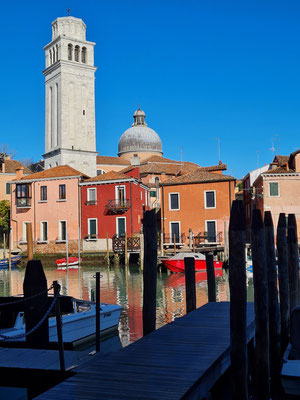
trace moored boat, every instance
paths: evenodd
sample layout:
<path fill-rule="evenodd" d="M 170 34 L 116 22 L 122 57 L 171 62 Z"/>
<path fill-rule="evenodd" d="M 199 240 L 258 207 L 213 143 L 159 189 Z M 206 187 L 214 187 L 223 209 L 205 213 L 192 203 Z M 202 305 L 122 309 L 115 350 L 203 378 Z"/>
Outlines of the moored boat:
<path fill-rule="evenodd" d="M 95 302 L 75 299 L 69 296 L 60 296 L 60 304 L 62 316 L 62 333 L 64 342 L 78 344 L 90 339 L 95 335 L 96 317 L 96 306 Z M 6 311 L 0 315 L 0 334 L 10 337 L 12 339 L 5 339 L 0 336 L 0 340 L 19 341 L 24 341 L 25 337 L 13 339 L 16 336 L 25 333 L 24 311 L 14 312 L 12 308 L 8 308 L 12 311 Z M 117 330 L 122 309 L 120 305 L 100 303 L 100 336 L 104 336 L 112 331 Z M 50 314 L 49 321 L 49 342 L 57 342 L 57 333 L 56 318 L 54 314 Z M 52 302 L 53 297 L 49 296 L 49 302 Z"/>
<path fill-rule="evenodd" d="M 79 264 L 79 259 L 78 257 L 69 257 L 67 263 L 67 258 L 65 257 L 57 260 L 56 261 L 57 266 L 62 267 L 69 265 L 67 266 L 74 266 Z M 80 259 L 81 262 L 83 260 L 81 259 Z"/>
<path fill-rule="evenodd" d="M 21 260 L 22 256 L 21 255 L 11 256 L 11 266 L 13 267 L 17 265 Z M 0 268 L 8 268 L 9 266 L 9 259 L 7 258 L 0 260 Z"/>
<path fill-rule="evenodd" d="M 195 260 L 195 271 L 198 272 L 206 272 L 206 262 L 205 257 L 203 254 L 199 253 L 186 253 L 180 252 L 172 257 L 167 259 L 162 260 L 163 265 L 167 268 L 173 272 L 184 272 L 185 269 L 184 264 L 184 258 L 187 257 L 193 257 Z M 217 270 L 222 270 L 223 262 L 219 261 L 214 261 L 214 263 L 215 275 Z"/>

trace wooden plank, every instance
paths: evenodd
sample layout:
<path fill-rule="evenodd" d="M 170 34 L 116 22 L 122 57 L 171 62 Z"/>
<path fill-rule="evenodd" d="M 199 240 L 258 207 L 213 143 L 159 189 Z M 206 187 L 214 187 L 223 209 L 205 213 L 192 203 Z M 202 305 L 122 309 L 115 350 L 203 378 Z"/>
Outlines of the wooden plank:
<path fill-rule="evenodd" d="M 101 393 L 101 399 L 116 399 L 120 400 L 129 399 L 187 399 L 196 394 L 200 398 L 211 388 L 219 377 L 230 366 L 230 337 L 229 302 L 223 303 L 210 303 L 149 334 L 143 338 L 117 352 L 105 355 L 98 354 L 75 370 L 76 374 L 39 397 L 41 399 L 98 399 Z M 254 337 L 254 314 L 253 303 L 248 303 L 247 308 L 247 341 Z"/>

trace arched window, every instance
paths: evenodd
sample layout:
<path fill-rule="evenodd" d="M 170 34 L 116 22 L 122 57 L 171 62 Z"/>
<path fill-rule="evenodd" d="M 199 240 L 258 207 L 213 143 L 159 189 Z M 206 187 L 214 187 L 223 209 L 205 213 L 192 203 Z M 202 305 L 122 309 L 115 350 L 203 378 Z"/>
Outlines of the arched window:
<path fill-rule="evenodd" d="M 54 64 L 56 60 L 55 53 L 55 47 L 53 47 L 53 62 Z"/>
<path fill-rule="evenodd" d="M 73 51 L 73 47 L 72 44 L 68 44 L 68 60 L 72 60 Z"/>
<path fill-rule="evenodd" d="M 56 45 L 56 61 L 58 61 L 58 55 L 59 57 L 58 49 L 58 45 Z"/>
<path fill-rule="evenodd" d="M 75 61 L 79 62 L 79 46 L 77 46 L 79 45 L 75 46 Z"/>
<path fill-rule="evenodd" d="M 86 63 L 87 61 L 87 51 L 86 47 L 84 47 L 82 48 L 81 59 L 82 63 Z"/>
<path fill-rule="evenodd" d="M 50 49 L 49 51 L 50 65 L 52 64 L 52 53 Z"/>

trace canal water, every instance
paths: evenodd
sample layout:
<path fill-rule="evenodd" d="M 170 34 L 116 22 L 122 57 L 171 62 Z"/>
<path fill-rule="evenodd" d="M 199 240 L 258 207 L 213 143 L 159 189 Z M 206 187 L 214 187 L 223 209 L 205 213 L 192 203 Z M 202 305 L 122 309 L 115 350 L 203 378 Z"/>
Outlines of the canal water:
<path fill-rule="evenodd" d="M 95 290 L 95 273 L 99 270 L 101 274 L 100 295 L 101 302 L 120 304 L 123 308 L 119 326 L 119 337 L 123 347 L 142 337 L 142 315 L 143 293 L 143 274 L 141 269 L 138 265 L 122 266 L 107 265 L 87 266 L 83 265 L 77 269 L 71 269 L 63 271 L 58 271 L 55 266 L 44 266 L 48 287 L 50 287 L 53 281 L 57 280 L 61 286 L 61 293 L 86 300 L 90 300 L 92 291 Z M 185 315 L 185 281 L 184 274 L 168 273 L 162 270 L 158 270 L 156 311 L 157 317 L 157 328 L 171 322 L 176 318 Z M 0 296 L 17 295 L 23 293 L 23 282 L 25 269 L 21 268 L 12 269 L 10 280 L 8 270 L 0 270 Z M 206 275 L 202 273 L 196 273 L 196 288 L 197 308 L 207 302 L 207 288 Z M 222 276 L 216 277 L 217 301 L 229 301 L 228 273 L 224 272 Z M 248 301 L 253 301 L 253 280 L 248 278 Z"/>

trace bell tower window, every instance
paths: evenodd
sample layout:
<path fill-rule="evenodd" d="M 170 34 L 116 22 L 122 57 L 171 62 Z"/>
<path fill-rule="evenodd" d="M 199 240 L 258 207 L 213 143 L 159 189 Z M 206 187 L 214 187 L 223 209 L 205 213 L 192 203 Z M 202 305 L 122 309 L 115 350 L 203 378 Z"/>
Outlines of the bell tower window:
<path fill-rule="evenodd" d="M 51 66 L 52 62 L 52 52 L 53 51 L 49 50 L 50 64 Z"/>
<path fill-rule="evenodd" d="M 75 47 L 75 61 L 78 62 L 79 62 L 79 51 L 80 49 L 78 45 L 76 46 Z"/>
<path fill-rule="evenodd" d="M 73 51 L 73 47 L 72 44 L 68 44 L 68 60 L 72 60 Z"/>
<path fill-rule="evenodd" d="M 81 55 L 81 59 L 82 63 L 86 63 L 87 62 L 86 57 L 87 59 L 86 54 L 87 56 L 87 51 L 86 47 L 83 47 L 82 50 Z"/>

